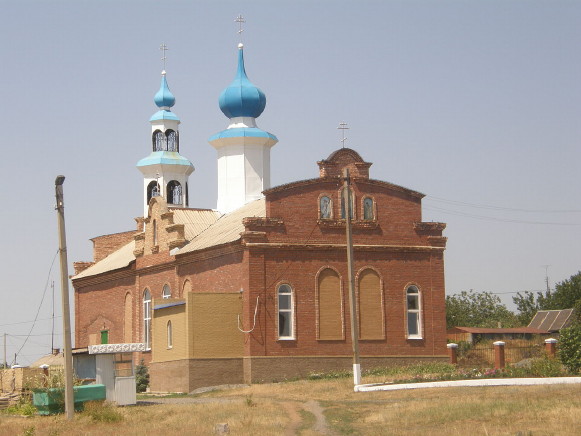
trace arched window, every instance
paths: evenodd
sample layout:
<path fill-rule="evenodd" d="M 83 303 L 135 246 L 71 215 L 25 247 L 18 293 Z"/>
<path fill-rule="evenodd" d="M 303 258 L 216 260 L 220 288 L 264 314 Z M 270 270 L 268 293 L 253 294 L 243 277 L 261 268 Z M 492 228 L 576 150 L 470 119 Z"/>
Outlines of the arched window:
<path fill-rule="evenodd" d="M 157 246 L 158 244 L 157 225 L 156 220 L 153 220 L 152 231 L 153 235 L 152 236 L 153 242 L 153 246 Z"/>
<path fill-rule="evenodd" d="M 294 328 L 293 324 L 294 314 L 294 302 L 292 288 L 287 284 L 283 284 L 278 287 L 277 293 L 278 297 L 278 335 L 279 339 L 294 339 Z"/>
<path fill-rule="evenodd" d="M 149 182 L 147 189 L 147 200 L 148 204 L 152 197 L 160 196 L 160 192 L 159 185 L 156 180 Z"/>
<path fill-rule="evenodd" d="M 332 202 L 330 197 L 328 196 L 321 196 L 319 202 L 319 213 L 320 219 L 331 219 L 332 217 Z"/>
<path fill-rule="evenodd" d="M 317 316 L 318 324 L 318 340 L 344 340 L 343 315 L 343 300 L 340 277 L 337 272 L 329 268 L 325 268 L 318 276 L 318 286 L 317 303 L 318 312 Z"/>
<path fill-rule="evenodd" d="M 151 349 L 151 295 L 150 290 L 146 288 L 143 295 L 143 341 L 146 347 L 146 351 Z"/>
<path fill-rule="evenodd" d="M 374 204 L 373 199 L 369 197 L 365 197 L 363 201 L 363 219 L 366 220 L 373 220 L 375 219 L 374 212 Z"/>
<path fill-rule="evenodd" d="M 407 288 L 406 293 L 407 317 L 407 335 L 408 339 L 422 339 L 421 305 L 420 291 L 416 285 L 412 285 Z"/>
<path fill-rule="evenodd" d="M 171 320 L 167 322 L 167 348 L 170 349 L 173 347 L 173 337 L 172 324 Z"/>
<path fill-rule="evenodd" d="M 167 200 L 169 204 L 173 204 L 178 205 L 182 204 L 182 188 L 179 182 L 173 180 L 168 183 L 167 188 Z"/>
<path fill-rule="evenodd" d="M 186 298 L 187 294 L 192 291 L 192 286 L 190 280 L 185 280 L 185 281 L 182 288 L 181 298 Z"/>
<path fill-rule="evenodd" d="M 167 143 L 167 149 L 168 151 L 179 152 L 179 145 L 177 132 L 173 130 L 170 129 L 166 131 Z"/>
<path fill-rule="evenodd" d="M 186 181 L 185 192 L 185 201 L 186 207 L 189 207 L 189 195 L 188 188 L 188 184 Z"/>
<path fill-rule="evenodd" d="M 162 131 L 158 130 L 156 130 L 153 134 L 153 151 L 166 151 L 167 149 L 167 140 L 165 135 Z"/>
<path fill-rule="evenodd" d="M 129 343 L 133 342 L 132 338 L 133 312 L 133 299 L 131 294 L 127 293 L 125 298 L 124 311 L 124 342 Z"/>
<path fill-rule="evenodd" d="M 346 219 L 345 200 L 345 191 L 346 187 L 341 190 L 341 219 Z M 352 219 L 354 218 L 355 202 L 355 196 L 352 189 L 351 191 L 350 189 L 350 195 L 351 199 L 350 206 L 350 218 Z"/>
<path fill-rule="evenodd" d="M 162 297 L 163 299 L 167 299 L 171 298 L 171 290 L 169 286 L 170 285 L 165 284 L 163 287 L 162 293 Z"/>
<path fill-rule="evenodd" d="M 359 274 L 358 281 L 358 298 L 359 334 L 361 339 L 384 339 L 384 321 L 383 296 L 380 278 L 376 271 L 369 269 L 365 269 Z"/>

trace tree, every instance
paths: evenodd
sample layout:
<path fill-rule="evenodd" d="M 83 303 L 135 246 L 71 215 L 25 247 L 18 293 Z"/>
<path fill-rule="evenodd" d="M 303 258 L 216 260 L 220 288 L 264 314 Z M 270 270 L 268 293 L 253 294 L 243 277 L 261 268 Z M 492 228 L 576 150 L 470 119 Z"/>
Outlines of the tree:
<path fill-rule="evenodd" d="M 149 375 L 147 366 L 144 363 L 143 358 L 136 367 L 136 389 L 138 393 L 146 391 L 149 384 Z"/>
<path fill-rule="evenodd" d="M 515 314 L 507 309 L 498 296 L 494 295 L 489 292 L 476 292 L 472 291 L 463 291 L 459 294 L 451 295 L 446 297 L 446 312 L 447 328 L 451 328 L 456 326 L 471 327 L 483 327 L 494 328 L 498 327 L 499 323 L 504 327 L 513 327 L 518 325 L 518 321 Z"/>
<path fill-rule="evenodd" d="M 554 291 L 536 292 L 536 298 L 534 292 L 526 291 L 522 294 L 517 292 L 517 296 L 513 297 L 513 301 L 516 305 L 519 312 L 518 317 L 525 324 L 529 324 L 531 320 L 538 310 L 557 310 L 574 308 L 581 309 L 581 271 L 568 279 L 556 284 Z M 581 315 L 577 310 L 577 316 Z"/>

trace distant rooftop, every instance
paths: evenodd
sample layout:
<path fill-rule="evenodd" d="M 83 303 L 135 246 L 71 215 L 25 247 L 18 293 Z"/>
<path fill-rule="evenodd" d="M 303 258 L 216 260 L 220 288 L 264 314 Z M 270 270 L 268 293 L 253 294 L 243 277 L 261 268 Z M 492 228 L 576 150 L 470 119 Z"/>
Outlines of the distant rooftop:
<path fill-rule="evenodd" d="M 566 327 L 570 326 L 573 320 L 573 309 L 565 309 L 561 310 L 544 310 L 538 311 L 531 321 L 529 327 L 535 328 L 551 332 L 557 332 Z"/>

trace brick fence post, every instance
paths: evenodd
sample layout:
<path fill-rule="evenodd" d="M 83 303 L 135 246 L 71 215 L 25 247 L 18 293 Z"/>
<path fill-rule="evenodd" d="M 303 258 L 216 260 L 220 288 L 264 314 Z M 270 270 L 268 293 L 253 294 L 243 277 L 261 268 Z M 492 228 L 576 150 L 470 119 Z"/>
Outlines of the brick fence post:
<path fill-rule="evenodd" d="M 546 352 L 549 358 L 555 358 L 556 354 L 556 349 L 557 339 L 551 338 L 545 340 L 545 346 Z"/>
<path fill-rule="evenodd" d="M 457 352 L 458 344 L 454 343 L 449 343 L 447 344 L 449 359 L 450 357 L 450 363 L 453 364 L 457 364 Z"/>
<path fill-rule="evenodd" d="M 501 341 L 493 342 L 495 354 L 495 369 L 503 369 L 505 366 L 505 342 Z"/>

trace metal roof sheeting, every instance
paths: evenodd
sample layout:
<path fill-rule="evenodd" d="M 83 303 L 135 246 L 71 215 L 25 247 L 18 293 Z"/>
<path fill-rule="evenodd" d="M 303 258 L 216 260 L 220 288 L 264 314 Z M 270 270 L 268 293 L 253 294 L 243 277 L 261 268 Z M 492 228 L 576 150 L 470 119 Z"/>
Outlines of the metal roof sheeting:
<path fill-rule="evenodd" d="M 176 208 L 177 209 L 170 208 L 174 215 L 174 223 L 179 224 L 184 224 L 185 240 L 190 241 L 217 221 L 221 216 L 220 212 L 212 210 L 184 209 Z"/>
<path fill-rule="evenodd" d="M 249 217 L 262 217 L 266 216 L 265 199 L 259 199 L 245 205 L 238 209 L 221 217 L 212 225 L 193 239 L 177 252 L 177 254 L 182 254 L 215 246 L 235 241 L 240 239 L 240 234 L 245 228 L 242 222 L 243 219 Z"/>
<path fill-rule="evenodd" d="M 245 205 L 229 214 L 221 215 L 218 211 L 202 209 L 170 209 L 173 214 L 175 224 L 184 224 L 184 236 L 188 243 L 175 254 L 180 254 L 203 249 L 235 241 L 240 239 L 240 233 L 244 231 L 243 218 L 250 217 L 262 217 L 266 216 L 264 199 L 259 199 Z M 135 242 L 132 241 L 80 273 L 73 278 L 76 279 L 93 276 L 118 269 L 126 267 L 136 259 L 133 253 L 135 249 Z"/>
<path fill-rule="evenodd" d="M 571 324 L 572 320 L 573 309 L 564 309 L 562 310 L 542 310 L 538 311 L 530 322 L 529 327 L 537 328 L 551 332 L 556 332 L 563 328 L 567 327 Z"/>
<path fill-rule="evenodd" d="M 126 267 L 135 259 L 133 252 L 135 248 L 135 242 L 131 240 L 131 242 L 112 253 L 100 261 L 73 277 L 75 279 L 97 275 L 106 272 Z"/>

